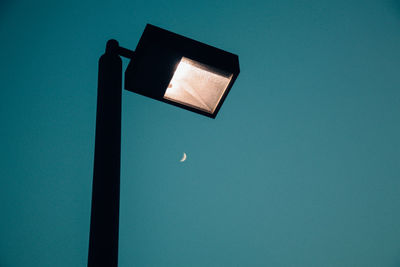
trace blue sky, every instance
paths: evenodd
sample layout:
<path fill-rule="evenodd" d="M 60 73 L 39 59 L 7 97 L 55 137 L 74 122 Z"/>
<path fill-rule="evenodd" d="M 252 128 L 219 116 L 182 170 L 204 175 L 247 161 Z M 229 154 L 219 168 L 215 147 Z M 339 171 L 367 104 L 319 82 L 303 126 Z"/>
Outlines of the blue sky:
<path fill-rule="evenodd" d="M 96 110 L 97 64 L 108 39 L 115 37 L 123 47 L 134 49 L 146 24 L 150 23 L 239 55 L 241 73 L 215 120 L 128 92 L 123 92 L 122 127 L 120 237 L 119 266 L 400 266 L 400 260 L 400 49 L 400 2 L 396 0 L 242 1 L 83 1 L 15 0 L 0 4 L 0 82 L 1 159 L 0 164 L 0 266 L 85 266 L 87 261 Z M 188 154 L 187 162 L 180 163 L 183 152 Z"/>

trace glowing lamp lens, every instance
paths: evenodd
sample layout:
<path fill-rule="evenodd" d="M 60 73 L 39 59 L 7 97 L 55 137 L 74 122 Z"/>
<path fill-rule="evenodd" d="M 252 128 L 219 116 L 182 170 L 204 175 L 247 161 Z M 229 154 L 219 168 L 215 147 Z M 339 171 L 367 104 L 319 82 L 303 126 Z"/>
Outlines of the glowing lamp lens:
<path fill-rule="evenodd" d="M 213 114 L 230 82 L 232 78 L 233 74 L 225 74 L 205 65 L 184 57 L 182 57 L 178 65 L 166 91 L 164 95 L 165 99 L 185 105 Z"/>

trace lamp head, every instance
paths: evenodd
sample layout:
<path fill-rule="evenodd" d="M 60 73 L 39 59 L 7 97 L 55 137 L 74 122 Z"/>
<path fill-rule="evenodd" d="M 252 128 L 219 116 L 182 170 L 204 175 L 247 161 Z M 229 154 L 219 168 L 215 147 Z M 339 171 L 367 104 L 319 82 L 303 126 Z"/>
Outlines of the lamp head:
<path fill-rule="evenodd" d="M 217 114 L 239 73 L 239 65 L 238 56 L 222 50 L 171 32 L 152 25 L 147 24 L 135 51 L 135 56 L 130 62 L 125 73 L 125 89 L 164 102 L 210 117 L 215 118 Z"/>

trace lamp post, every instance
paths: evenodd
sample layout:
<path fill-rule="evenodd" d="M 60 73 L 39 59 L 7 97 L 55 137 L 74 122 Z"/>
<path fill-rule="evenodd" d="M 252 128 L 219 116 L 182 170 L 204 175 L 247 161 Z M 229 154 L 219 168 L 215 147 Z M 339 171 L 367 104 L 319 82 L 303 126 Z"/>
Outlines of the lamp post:
<path fill-rule="evenodd" d="M 125 89 L 164 102 L 207 116 L 214 119 L 239 73 L 238 56 L 148 24 L 145 29 L 135 51 L 136 52 L 120 47 L 117 41 L 111 39 L 107 42 L 105 54 L 101 56 L 99 61 L 95 148 L 89 245 L 88 262 L 88 267 L 101 266 L 114 267 L 118 266 L 119 205 L 120 198 L 120 160 L 121 138 L 121 106 L 122 84 L 122 62 L 120 55 L 131 59 L 125 74 Z"/>

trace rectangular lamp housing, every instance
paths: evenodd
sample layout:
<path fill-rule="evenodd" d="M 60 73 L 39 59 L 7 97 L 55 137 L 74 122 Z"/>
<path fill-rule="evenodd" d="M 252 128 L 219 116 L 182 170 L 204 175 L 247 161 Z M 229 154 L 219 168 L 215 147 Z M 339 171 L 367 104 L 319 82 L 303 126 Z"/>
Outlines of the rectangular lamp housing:
<path fill-rule="evenodd" d="M 222 50 L 168 31 L 152 25 L 147 24 L 135 51 L 135 56 L 130 62 L 125 73 L 125 89 L 167 103 L 204 115 L 209 117 L 215 118 L 240 71 L 239 66 L 238 56 Z"/>

